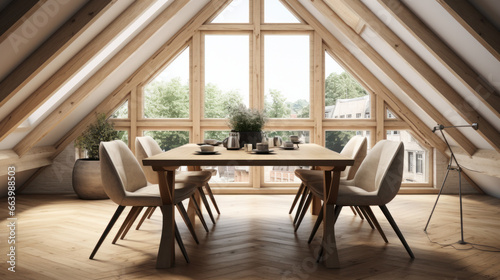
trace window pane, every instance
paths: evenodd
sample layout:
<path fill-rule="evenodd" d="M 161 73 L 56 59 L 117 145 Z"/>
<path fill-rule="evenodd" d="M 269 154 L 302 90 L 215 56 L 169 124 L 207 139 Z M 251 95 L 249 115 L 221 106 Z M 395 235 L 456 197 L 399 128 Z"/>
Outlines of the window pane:
<path fill-rule="evenodd" d="M 246 166 L 207 166 L 203 169 L 216 169 L 218 174 L 212 177 L 209 182 L 211 183 L 224 182 L 249 182 L 250 171 L 250 167 Z M 204 131 L 204 139 L 217 139 L 221 141 L 225 139 L 229 134 L 229 130 L 225 131 Z"/>
<path fill-rule="evenodd" d="M 118 134 L 118 139 L 122 140 L 122 141 L 128 145 L 129 142 L 128 137 L 128 131 L 124 130 L 117 130 Z"/>
<path fill-rule="evenodd" d="M 386 110 L 386 114 L 387 112 L 386 117 L 388 119 L 397 119 L 396 115 L 394 113 L 388 109 Z"/>
<path fill-rule="evenodd" d="M 325 132 L 325 147 L 336 152 L 340 153 L 349 140 L 356 135 L 360 135 L 367 138 L 367 148 L 371 147 L 370 138 L 370 131 L 351 131 L 329 130 Z"/>
<path fill-rule="evenodd" d="M 249 0 L 233 0 L 211 23 L 249 23 Z"/>
<path fill-rule="evenodd" d="M 249 35 L 205 35 L 205 99 L 204 114 L 205 118 L 225 118 L 228 114 L 228 108 L 233 105 L 244 104 L 249 105 Z"/>
<path fill-rule="evenodd" d="M 152 81 L 145 86 L 144 91 L 144 118 L 189 118 L 189 48 L 187 48 L 162 72 Z"/>
<path fill-rule="evenodd" d="M 128 100 L 122 104 L 110 117 L 110 118 L 117 119 L 123 119 L 128 118 Z"/>
<path fill-rule="evenodd" d="M 403 183 L 427 183 L 428 181 L 429 155 L 429 151 L 418 143 L 416 139 L 412 137 L 410 133 L 404 130 L 387 130 L 387 139 L 395 141 L 402 141 L 405 147 L 405 165 L 403 175 Z"/>
<path fill-rule="evenodd" d="M 264 166 L 264 182 L 296 182 L 300 183 L 300 179 L 297 178 L 294 173 L 295 169 L 299 169 L 304 168 L 309 169 L 309 166 Z M 310 143 L 310 131 L 267 131 L 266 134 L 268 138 L 278 136 L 282 138 L 283 142 L 290 141 L 290 136 L 295 135 L 299 136 L 299 140 L 303 143 Z M 279 147 L 273 147 L 272 149 L 279 149 Z M 300 150 L 300 144 L 299 147 Z"/>
<path fill-rule="evenodd" d="M 265 108 L 270 118 L 309 118 L 310 86 L 310 37 L 307 35 L 264 35 L 264 59 Z"/>
<path fill-rule="evenodd" d="M 163 151 L 167 151 L 169 150 L 183 145 L 189 143 L 189 131 L 144 131 L 143 136 L 151 136 L 160 146 Z"/>
<path fill-rule="evenodd" d="M 370 96 L 358 82 L 338 64 L 335 61 L 327 52 L 325 55 L 325 118 L 329 119 L 336 118 L 354 119 L 363 118 L 370 118 Z"/>
<path fill-rule="evenodd" d="M 300 23 L 300 22 L 279 0 L 264 0 L 264 23 Z"/>

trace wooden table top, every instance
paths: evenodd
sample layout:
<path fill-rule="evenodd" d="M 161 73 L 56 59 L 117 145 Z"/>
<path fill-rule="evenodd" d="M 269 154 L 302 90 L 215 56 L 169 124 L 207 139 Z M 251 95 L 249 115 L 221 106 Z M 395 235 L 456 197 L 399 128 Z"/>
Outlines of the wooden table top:
<path fill-rule="evenodd" d="M 353 165 L 354 159 L 348 158 L 317 144 L 300 144 L 298 149 L 292 150 L 285 150 L 278 147 L 269 148 L 275 152 L 271 154 L 259 154 L 249 153 L 243 150 L 228 150 L 222 146 L 216 146 L 214 150 L 219 153 L 214 155 L 200 155 L 195 152 L 200 150 L 198 144 L 187 144 L 143 160 L 143 164 L 147 166 L 154 166 L 158 167 L 163 166 L 203 166 L 207 165 L 218 166 L 234 165 L 235 166 L 345 166 Z"/>

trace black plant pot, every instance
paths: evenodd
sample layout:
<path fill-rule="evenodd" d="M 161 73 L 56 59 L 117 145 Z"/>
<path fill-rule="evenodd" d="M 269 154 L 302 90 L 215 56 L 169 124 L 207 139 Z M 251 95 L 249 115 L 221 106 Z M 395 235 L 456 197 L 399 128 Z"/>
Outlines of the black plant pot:
<path fill-rule="evenodd" d="M 243 147 L 245 143 L 246 144 L 252 144 L 252 145 L 254 149 L 256 148 L 256 144 L 262 142 L 262 132 L 260 131 L 245 131 L 241 132 L 240 130 L 239 135 L 239 139 L 240 147 Z"/>

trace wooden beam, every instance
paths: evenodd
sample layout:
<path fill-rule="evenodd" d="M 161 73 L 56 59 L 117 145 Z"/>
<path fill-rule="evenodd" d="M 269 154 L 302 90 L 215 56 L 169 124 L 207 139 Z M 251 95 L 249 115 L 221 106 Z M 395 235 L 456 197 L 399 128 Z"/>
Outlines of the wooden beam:
<path fill-rule="evenodd" d="M 379 0 L 379 3 L 385 8 L 416 38 L 422 43 L 430 53 L 444 65 L 473 93 L 478 97 L 480 101 L 496 114 L 500 118 L 500 95 L 476 72 L 462 59 L 438 36 L 417 17 L 402 1 L 396 0 Z"/>
<path fill-rule="evenodd" d="M 44 137 L 71 113 L 91 93 L 112 73 L 124 62 L 158 30 L 162 26 L 176 14 L 189 0 L 177 0 L 172 3 L 158 16 L 140 32 L 116 54 L 60 105 L 54 110 L 22 140 L 13 148 L 18 154 L 22 155 Z M 48 94 L 55 88 L 58 80 L 61 86 L 66 80 L 61 77 L 69 79 L 72 73 L 85 66 L 86 62 L 92 58 L 99 50 L 107 45 L 114 37 L 118 35 L 130 24 L 154 3 L 155 1 L 150 0 L 146 1 L 136 1 L 124 12 L 107 28 L 96 37 L 76 56 L 66 64 L 48 81 L 48 88 L 39 94 Z"/>
<path fill-rule="evenodd" d="M 317 32 L 314 32 L 313 37 L 313 61 L 312 59 L 313 73 L 312 77 L 313 79 L 313 90 L 311 96 L 309 117 L 314 120 L 314 128 L 310 143 L 315 143 L 320 145 L 324 145 L 323 120 L 325 117 L 324 109 L 325 75 L 324 65 L 325 59 L 325 51 L 322 38 Z M 312 110 L 312 108 L 317 108 L 316 110 Z"/>
<path fill-rule="evenodd" d="M 11 1 L 5 8 L 0 11 L 0 18 L 2 19 L 0 22 L 0 44 L 7 38 L 31 16 L 35 12 L 48 0 L 26 0 L 24 1 Z"/>
<path fill-rule="evenodd" d="M 45 147 L 36 147 L 30 150 L 25 156 L 21 157 L 12 150 L 4 150 L 0 151 L 0 176 L 4 176 L 7 175 L 9 165 L 10 166 L 16 166 L 16 172 L 19 172 L 38 168 L 52 164 L 52 156 L 55 152 L 55 148 L 51 146 L 47 146 Z"/>
<path fill-rule="evenodd" d="M 10 73 L 0 83 L 0 108 L 4 104 L 60 54 L 73 42 L 112 5 L 117 1 L 110 0 L 91 0 L 79 10 L 26 59 Z M 29 97 L 35 100 L 27 100 L 23 102 L 24 106 L 15 110 L 0 123 L 0 141 L 21 123 L 45 101 L 48 97 L 42 96 L 38 97 L 33 95 Z"/>
<path fill-rule="evenodd" d="M 480 13 L 474 6 L 467 1 L 445 0 L 436 0 L 440 5 L 448 11 L 450 15 L 454 17 L 457 21 L 461 25 L 481 44 L 498 60 L 500 60 L 500 33 L 493 24 L 490 23 L 487 18 Z"/>
<path fill-rule="evenodd" d="M 368 26 L 391 46 L 408 64 L 412 68 L 427 82 L 429 86 L 433 87 L 438 94 L 469 124 L 478 123 L 479 127 L 478 132 L 495 150 L 500 151 L 500 132 L 494 127 L 477 111 L 437 73 L 405 43 L 359 0 L 353 1 L 349 1 L 341 0 L 362 18 Z M 464 139 L 456 138 L 449 133 L 453 130 L 449 130 L 448 133 L 455 141 L 472 156 L 477 148 L 466 138 Z M 415 100 L 419 106 L 423 105 Z M 442 121 L 434 119 L 439 123 Z M 456 1 L 460 3 L 466 1 Z"/>
<path fill-rule="evenodd" d="M 369 86 L 368 90 L 370 90 L 374 93 L 383 97 L 386 102 L 407 122 L 414 131 L 423 135 L 430 143 L 429 145 L 433 146 L 443 151 L 446 149 L 445 143 L 438 137 L 405 105 L 388 89 L 345 47 L 311 14 L 296 0 L 286 0 L 296 11 L 302 15 L 307 23 L 314 27 L 316 31 L 320 34 L 326 44 L 330 49 L 332 54 L 341 65 L 351 73 L 356 73 L 356 76 L 363 80 L 362 82 Z M 322 2 L 324 6 L 323 9 L 318 9 L 322 12 L 330 11 L 331 15 L 328 13 L 324 14 L 328 17 L 334 16 L 345 26 L 345 24 L 327 5 Z M 313 3 L 319 2 L 315 0 Z M 351 30 L 350 27 L 346 26 Z"/>
<path fill-rule="evenodd" d="M 442 115 L 440 111 L 431 104 L 395 69 L 375 50 L 358 34 L 348 26 L 322 1 L 313 1 L 314 6 L 330 19 L 329 20 L 333 22 L 342 33 L 343 33 L 383 72 L 405 93 L 427 114 L 438 123 L 446 123 L 446 127 L 453 125 Z M 461 143 L 471 155 L 477 148 L 458 130 L 450 130 L 450 135 L 457 143 Z"/>
<path fill-rule="evenodd" d="M 109 116 L 117 106 L 119 106 L 126 96 L 131 92 L 132 88 L 136 87 L 152 74 L 162 68 L 172 60 L 180 50 L 186 46 L 186 42 L 191 39 L 196 31 L 210 16 L 221 8 L 229 0 L 214 0 L 209 3 L 168 41 L 144 63 L 124 82 L 112 93 L 105 99 L 90 113 L 57 142 L 55 146 L 56 150 L 56 156 L 72 141 L 77 138 L 89 124 L 95 121 L 96 113 L 105 113 Z"/>
<path fill-rule="evenodd" d="M 362 30 L 362 26 L 364 25 L 363 21 L 351 10 L 341 3 L 341 0 L 325 0 L 325 2 L 330 8 L 332 10 L 349 26 L 359 34 Z"/>

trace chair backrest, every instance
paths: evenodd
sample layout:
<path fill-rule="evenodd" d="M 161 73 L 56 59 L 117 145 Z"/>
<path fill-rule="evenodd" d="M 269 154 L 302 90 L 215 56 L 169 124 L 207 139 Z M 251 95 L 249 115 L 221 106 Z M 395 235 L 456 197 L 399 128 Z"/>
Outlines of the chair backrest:
<path fill-rule="evenodd" d="M 359 135 L 356 135 L 349 140 L 344 147 L 340 153 L 341 154 L 347 157 L 355 159 L 353 166 L 347 166 L 345 170 L 341 172 L 341 177 L 349 180 L 353 179 L 355 175 L 366 155 L 367 151 L 367 141 L 366 137 L 363 137 Z"/>
<path fill-rule="evenodd" d="M 135 143 L 136 149 L 136 157 L 140 164 L 148 182 L 152 184 L 158 184 L 158 174 L 153 170 L 151 166 L 144 166 L 142 162 L 144 159 L 155 155 L 163 152 L 158 144 L 152 137 L 148 136 L 142 137 L 136 137 Z"/>
<path fill-rule="evenodd" d="M 99 150 L 101 170 L 101 174 L 104 190 L 111 200 L 118 204 L 121 204 L 123 198 L 127 196 L 127 192 L 133 192 L 147 185 L 146 178 L 139 164 L 131 151 L 125 143 L 120 140 L 114 140 L 116 141 L 105 142 L 101 142 Z"/>
<path fill-rule="evenodd" d="M 377 195 L 379 198 L 381 204 L 386 204 L 394 198 L 398 191 L 401 185 L 403 172 L 404 160 L 404 146 L 402 142 L 391 141 L 387 140 L 380 140 L 369 152 L 360 166 L 353 180 L 355 185 L 369 192 L 377 191 Z"/>

